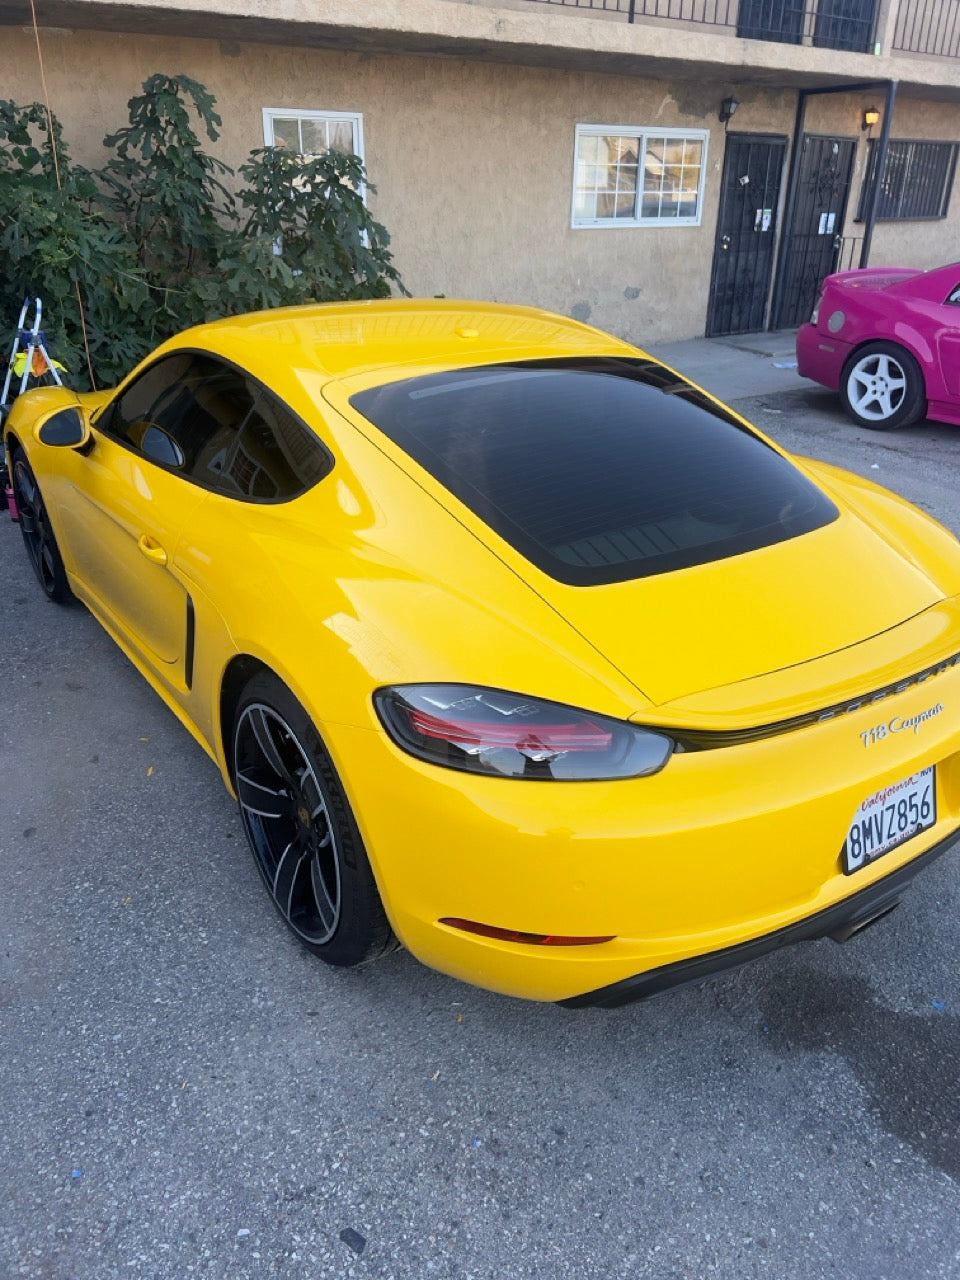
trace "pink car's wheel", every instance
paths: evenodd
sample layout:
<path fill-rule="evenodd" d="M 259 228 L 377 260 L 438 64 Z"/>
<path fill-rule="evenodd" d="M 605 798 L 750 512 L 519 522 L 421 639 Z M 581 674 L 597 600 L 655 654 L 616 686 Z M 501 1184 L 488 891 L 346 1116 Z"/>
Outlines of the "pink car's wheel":
<path fill-rule="evenodd" d="M 894 429 L 914 422 L 924 416 L 926 405 L 925 383 L 919 364 L 909 352 L 893 343 L 878 341 L 866 345 L 854 353 L 845 366 L 841 380 L 840 393 L 844 408 L 860 425 L 877 430 Z"/>

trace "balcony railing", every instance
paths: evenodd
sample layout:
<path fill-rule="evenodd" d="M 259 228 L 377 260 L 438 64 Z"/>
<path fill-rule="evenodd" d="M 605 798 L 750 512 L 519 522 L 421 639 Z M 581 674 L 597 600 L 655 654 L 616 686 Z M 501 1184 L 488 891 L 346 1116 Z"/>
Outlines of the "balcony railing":
<path fill-rule="evenodd" d="M 825 48 L 873 53 L 877 34 L 878 0 L 534 0 L 530 2 L 617 16 L 628 22 L 704 27 L 754 40 L 811 45 Z M 960 58 L 960 0 L 900 0 L 892 48 L 905 52 Z"/>
<path fill-rule="evenodd" d="M 894 32 L 893 45 L 895 49 L 907 52 L 954 57 L 960 57 L 960 3 L 956 0 L 903 0 L 899 9 Z"/>

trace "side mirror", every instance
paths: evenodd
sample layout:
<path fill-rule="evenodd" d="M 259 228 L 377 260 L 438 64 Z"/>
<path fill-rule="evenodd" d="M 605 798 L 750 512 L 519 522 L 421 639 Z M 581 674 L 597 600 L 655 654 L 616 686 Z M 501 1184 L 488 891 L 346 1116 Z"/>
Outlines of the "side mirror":
<path fill-rule="evenodd" d="M 35 438 L 41 443 L 48 446 L 82 448 L 91 438 L 89 423 L 83 412 L 74 406 L 58 410 L 36 423 L 33 430 Z"/>

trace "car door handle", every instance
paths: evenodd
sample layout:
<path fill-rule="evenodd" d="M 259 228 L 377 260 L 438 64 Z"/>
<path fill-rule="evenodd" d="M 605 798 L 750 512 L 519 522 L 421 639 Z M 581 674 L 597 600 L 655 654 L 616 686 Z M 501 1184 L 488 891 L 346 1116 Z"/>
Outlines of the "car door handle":
<path fill-rule="evenodd" d="M 149 535 L 143 533 L 138 541 L 138 548 L 142 554 L 152 562 L 162 566 L 167 564 L 167 554 L 164 548 Z"/>

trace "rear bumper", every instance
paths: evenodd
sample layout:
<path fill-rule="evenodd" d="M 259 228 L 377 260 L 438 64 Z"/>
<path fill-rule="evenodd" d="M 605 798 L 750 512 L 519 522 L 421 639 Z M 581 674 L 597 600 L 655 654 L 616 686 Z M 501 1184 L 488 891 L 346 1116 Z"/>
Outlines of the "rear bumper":
<path fill-rule="evenodd" d="M 596 1002 L 609 989 L 637 988 L 637 996 L 735 964 L 796 938 L 831 933 L 877 904 L 866 892 L 877 884 L 880 905 L 897 872 L 924 865 L 924 855 L 960 831 L 960 670 L 959 665 L 887 699 L 790 733 L 719 749 L 678 753 L 658 775 L 630 780 L 540 786 L 440 769 L 401 754 L 384 734 L 329 724 L 324 735 L 350 794 L 388 916 L 401 943 L 426 965 L 501 993 L 534 1000 Z M 841 853 L 850 822 L 865 798 L 935 763 L 938 769 L 938 824 L 850 875 L 843 872 Z M 613 939 L 600 945 L 550 946 L 477 935 L 443 923 L 451 917 L 519 933 Z M 914 716 L 940 701 L 945 713 L 924 721 L 920 732 L 890 732 L 874 747 L 862 736 L 893 718 Z"/>
<path fill-rule="evenodd" d="M 798 331 L 797 346 L 798 371 L 800 375 L 822 384 L 834 390 L 839 390 L 843 367 L 852 349 L 851 344 L 839 340 L 828 334 L 822 332 L 813 324 L 806 324 Z"/>
<path fill-rule="evenodd" d="M 787 927 L 747 942 L 657 968 L 557 1003 L 568 1008 L 604 1007 L 613 1008 L 644 999 L 674 988 L 699 983 L 713 976 L 738 968 L 775 950 L 800 942 L 828 937 L 843 941 L 889 912 L 898 904 L 903 893 L 919 872 L 960 842 L 960 830 L 952 833 L 909 863 L 850 897 Z"/>

